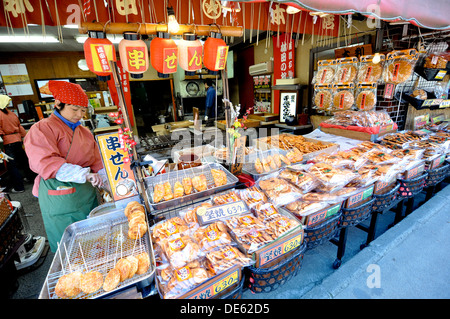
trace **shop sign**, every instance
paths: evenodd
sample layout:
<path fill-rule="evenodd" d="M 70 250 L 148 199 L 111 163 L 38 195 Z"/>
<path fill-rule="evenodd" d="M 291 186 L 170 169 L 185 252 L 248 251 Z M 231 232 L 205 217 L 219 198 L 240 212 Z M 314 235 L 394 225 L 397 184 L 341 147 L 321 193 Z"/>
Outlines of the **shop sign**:
<path fill-rule="evenodd" d="M 123 159 L 128 156 L 127 151 L 123 150 L 124 143 L 119 138 L 118 132 L 113 133 L 101 134 L 96 137 L 110 186 L 114 201 L 116 201 L 134 196 L 137 194 L 136 182 L 134 174 L 129 163 L 125 163 Z"/>
<path fill-rule="evenodd" d="M 372 47 L 371 43 L 366 45 L 356 46 L 343 48 L 341 49 L 336 49 L 335 52 L 335 58 L 358 57 L 359 58 L 362 56 L 367 55 L 371 55 L 373 51 L 372 52 Z"/>

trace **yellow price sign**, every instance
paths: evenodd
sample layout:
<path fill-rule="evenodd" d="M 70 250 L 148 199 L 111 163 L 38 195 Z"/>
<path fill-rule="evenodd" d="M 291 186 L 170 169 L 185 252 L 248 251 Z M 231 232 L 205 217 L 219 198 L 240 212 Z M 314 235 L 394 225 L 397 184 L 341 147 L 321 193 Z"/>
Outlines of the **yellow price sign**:
<path fill-rule="evenodd" d="M 259 256 L 259 267 L 270 262 L 271 261 L 278 258 L 287 253 L 293 250 L 301 245 L 303 237 L 303 233 L 301 233 L 296 236 L 281 243 L 260 253 Z"/>

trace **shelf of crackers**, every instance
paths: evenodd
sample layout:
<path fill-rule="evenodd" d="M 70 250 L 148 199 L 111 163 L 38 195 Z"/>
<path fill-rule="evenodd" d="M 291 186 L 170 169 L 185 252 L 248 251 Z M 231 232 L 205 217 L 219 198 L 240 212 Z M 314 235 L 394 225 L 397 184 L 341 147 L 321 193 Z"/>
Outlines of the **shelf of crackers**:
<path fill-rule="evenodd" d="M 442 81 L 448 73 L 450 66 L 448 62 L 450 59 L 450 52 L 433 52 L 426 55 L 418 64 L 415 69 L 416 73 L 417 73 L 421 76 L 428 81 Z"/>
<path fill-rule="evenodd" d="M 321 152 L 331 153 L 337 150 L 339 146 L 337 144 L 329 142 L 324 142 L 316 139 L 308 138 L 300 135 L 296 135 L 285 133 L 274 135 L 257 139 L 256 144 L 258 148 L 264 150 L 272 148 L 284 150 L 288 151 L 288 154 L 292 153 L 288 158 L 291 163 L 295 163 L 308 160 L 310 158 Z M 301 154 L 302 159 L 298 160 Z"/>
<path fill-rule="evenodd" d="M 305 165 L 297 165 L 290 168 L 293 172 L 287 173 L 279 173 L 282 177 L 291 182 L 297 182 L 296 174 L 300 173 L 316 181 L 301 198 L 282 207 L 299 218 L 306 230 L 310 227 L 317 227 L 336 215 L 342 207 L 355 207 L 363 202 L 351 202 L 347 200 L 357 194 L 369 190 L 368 195 L 376 182 L 390 181 L 404 171 L 403 165 L 407 162 L 391 154 L 392 151 L 376 143 L 366 141 L 349 150 L 340 151 L 333 154 L 320 154 Z M 301 181 L 306 180 L 303 176 Z M 365 200 L 370 200 L 370 196 Z"/>
<path fill-rule="evenodd" d="M 213 195 L 207 200 L 187 208 L 181 209 L 170 217 L 157 223 L 151 227 L 152 239 L 155 249 L 155 257 L 157 261 L 156 274 L 157 288 L 161 297 L 165 299 L 182 298 L 192 290 L 207 287 L 209 282 L 222 275 L 231 269 L 246 267 L 255 263 L 253 254 L 259 249 L 269 244 L 294 230 L 301 228 L 300 223 L 292 216 L 280 213 L 271 203 L 267 202 L 264 194 L 255 187 L 243 190 L 232 190 Z M 243 209 L 236 214 L 236 209 L 225 207 L 234 203 L 238 204 Z M 205 221 L 204 216 L 216 216 L 217 218 Z"/>

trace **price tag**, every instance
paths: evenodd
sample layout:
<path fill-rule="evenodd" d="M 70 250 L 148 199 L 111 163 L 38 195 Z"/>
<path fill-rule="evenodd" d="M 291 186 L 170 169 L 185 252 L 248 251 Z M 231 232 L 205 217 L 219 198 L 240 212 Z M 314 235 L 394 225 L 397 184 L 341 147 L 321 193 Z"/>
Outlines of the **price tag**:
<path fill-rule="evenodd" d="M 439 108 L 445 108 L 450 107 L 450 99 L 446 99 L 448 100 L 442 100 L 442 101 L 439 106 Z"/>
<path fill-rule="evenodd" d="M 380 126 L 379 133 L 379 134 L 383 134 L 389 131 L 392 131 L 394 126 L 393 124 L 389 124 L 389 125 Z"/>
<path fill-rule="evenodd" d="M 211 223 L 221 219 L 228 218 L 234 216 L 239 215 L 243 213 L 248 212 L 248 208 L 245 202 L 241 200 L 242 201 L 233 202 L 218 206 L 216 206 L 206 209 L 201 207 L 197 210 L 197 214 L 199 221 L 202 225 Z"/>
<path fill-rule="evenodd" d="M 240 268 L 237 268 L 229 274 L 224 277 L 222 276 L 215 281 L 209 284 L 204 288 L 193 294 L 187 297 L 186 299 L 209 299 L 216 295 L 235 284 L 239 282 L 240 278 Z"/>
<path fill-rule="evenodd" d="M 259 256 L 259 267 L 270 262 L 271 261 L 280 257 L 298 247 L 302 244 L 303 236 L 303 232 L 296 236 L 285 241 L 260 253 Z"/>
<path fill-rule="evenodd" d="M 310 227 L 314 225 L 328 217 L 333 215 L 339 212 L 342 203 L 339 203 L 334 206 L 310 215 L 308 217 L 306 225 Z"/>
<path fill-rule="evenodd" d="M 373 185 L 367 189 L 356 194 L 348 198 L 347 203 L 347 207 L 353 206 L 354 205 L 366 199 L 373 194 L 374 185 Z"/>
<path fill-rule="evenodd" d="M 441 99 L 428 99 L 423 102 L 422 106 L 427 106 L 440 105 L 443 100 Z"/>
<path fill-rule="evenodd" d="M 386 83 L 385 87 L 384 96 L 385 99 L 392 99 L 394 94 L 395 85 L 391 83 Z"/>
<path fill-rule="evenodd" d="M 434 80 L 442 80 L 445 76 L 447 73 L 447 71 L 445 70 L 442 70 L 438 71 L 438 72 L 434 78 Z"/>

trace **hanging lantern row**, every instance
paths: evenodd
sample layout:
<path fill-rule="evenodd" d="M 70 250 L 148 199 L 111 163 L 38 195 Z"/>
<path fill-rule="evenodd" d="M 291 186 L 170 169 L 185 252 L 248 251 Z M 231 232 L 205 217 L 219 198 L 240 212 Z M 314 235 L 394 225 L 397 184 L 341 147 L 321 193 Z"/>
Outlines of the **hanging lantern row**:
<path fill-rule="evenodd" d="M 138 79 L 143 77 L 143 73 L 149 68 L 149 56 L 148 52 L 150 52 L 150 62 L 153 68 L 158 72 L 158 76 L 162 78 L 167 78 L 171 74 L 177 72 L 178 65 L 184 70 L 186 75 L 195 75 L 196 71 L 202 69 L 203 64 L 211 74 L 217 74 L 217 72 L 225 68 L 229 49 L 225 42 L 221 37 L 221 33 L 212 32 L 203 45 L 195 34 L 184 34 L 178 45 L 170 37 L 170 33 L 158 32 L 157 37 L 150 42 L 150 50 L 147 49 L 147 45 L 141 38 L 139 34 L 134 32 L 124 32 L 124 38 L 119 44 L 119 55 L 123 68 L 128 72 L 132 78 Z M 101 81 L 107 81 L 112 73 L 108 60 L 116 61 L 116 52 L 113 43 L 107 39 L 105 32 L 92 31 L 88 32 L 89 37 L 84 44 L 84 48 L 85 58 L 90 71 L 96 74 Z"/>

